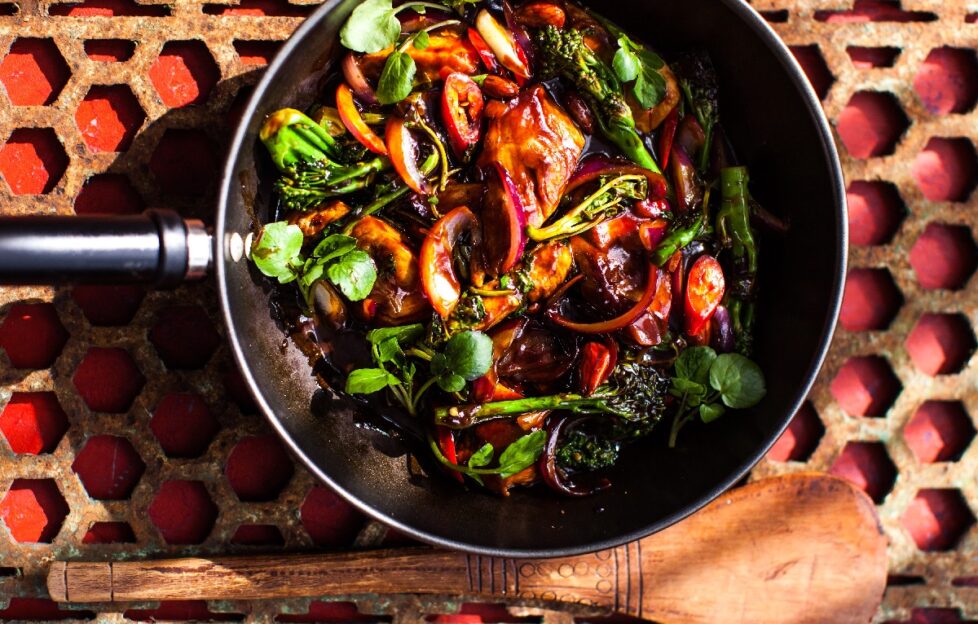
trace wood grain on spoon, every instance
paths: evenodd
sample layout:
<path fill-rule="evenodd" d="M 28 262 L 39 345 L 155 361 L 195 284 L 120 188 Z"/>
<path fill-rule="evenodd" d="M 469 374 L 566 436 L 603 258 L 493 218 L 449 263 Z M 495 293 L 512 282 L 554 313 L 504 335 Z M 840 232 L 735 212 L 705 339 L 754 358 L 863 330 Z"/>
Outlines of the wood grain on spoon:
<path fill-rule="evenodd" d="M 584 604 L 665 623 L 724 622 L 868 623 L 883 594 L 886 571 L 886 543 L 869 498 L 843 481 L 823 475 L 791 475 L 758 482 L 731 491 L 685 521 L 649 537 L 616 548 L 581 556 L 541 560 L 495 558 L 422 548 L 328 554 L 282 555 L 119 562 L 55 562 L 46 580 L 53 600 L 64 602 L 117 602 L 195 599 L 235 600 L 347 594 L 435 593 Z"/>

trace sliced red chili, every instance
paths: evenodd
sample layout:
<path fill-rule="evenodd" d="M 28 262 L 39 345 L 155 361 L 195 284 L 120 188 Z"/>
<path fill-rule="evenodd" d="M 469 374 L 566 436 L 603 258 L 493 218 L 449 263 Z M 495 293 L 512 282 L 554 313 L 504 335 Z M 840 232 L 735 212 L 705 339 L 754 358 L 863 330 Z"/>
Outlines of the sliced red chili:
<path fill-rule="evenodd" d="M 447 427 L 437 425 L 436 429 L 438 444 L 445 458 L 454 465 L 458 465 L 457 453 L 453 430 Z M 464 483 L 464 478 L 460 472 L 453 470 L 447 470 L 459 483 Z"/>
<path fill-rule="evenodd" d="M 364 121 L 354 102 L 352 91 L 345 83 L 341 83 L 337 89 L 336 96 L 336 104 L 341 121 L 346 128 L 357 140 L 374 153 L 385 155 L 389 152 L 380 137 L 375 134 Z"/>
<path fill-rule="evenodd" d="M 467 150 L 478 142 L 481 134 L 481 126 L 484 101 L 481 89 L 469 76 L 454 71 L 445 78 L 442 95 L 442 113 L 444 124 L 448 131 L 450 141 L 455 152 L 460 156 Z"/>
<path fill-rule="evenodd" d="M 385 138 L 390 159 L 395 169 L 407 186 L 416 193 L 424 195 L 431 191 L 417 163 L 417 144 L 411 132 L 407 127 L 403 118 L 392 116 L 387 122 Z"/>
<path fill-rule="evenodd" d="M 684 313 L 684 327 L 687 335 L 692 337 L 704 334 L 704 328 L 708 329 L 708 323 L 723 297 L 725 290 L 725 281 L 722 269 L 718 261 L 710 255 L 702 255 L 693 264 L 689 272 L 687 279 Z M 709 332 L 705 332 L 708 341 Z"/>
<path fill-rule="evenodd" d="M 579 384 L 582 394 L 589 396 L 609 378 L 617 362 L 617 344 L 613 339 L 601 342 L 595 341 L 586 343 L 581 351 L 581 358 L 579 368 Z"/>

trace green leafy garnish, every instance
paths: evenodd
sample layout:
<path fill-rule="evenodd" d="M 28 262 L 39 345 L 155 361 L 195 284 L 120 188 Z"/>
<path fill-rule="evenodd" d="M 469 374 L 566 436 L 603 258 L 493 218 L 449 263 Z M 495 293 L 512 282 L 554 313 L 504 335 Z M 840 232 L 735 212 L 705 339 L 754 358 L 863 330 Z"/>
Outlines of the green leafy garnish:
<path fill-rule="evenodd" d="M 685 424 L 697 417 L 704 423 L 712 422 L 724 414 L 727 408 L 740 409 L 752 407 L 762 400 L 766 392 L 764 377 L 758 365 L 742 355 L 735 353 L 717 355 L 712 348 L 704 346 L 687 348 L 676 360 L 669 392 L 681 401 L 671 428 L 669 446 L 674 447 L 679 432 Z"/>
<path fill-rule="evenodd" d="M 399 50 L 391 53 L 385 64 L 377 85 L 377 99 L 382 104 L 391 104 L 399 102 L 407 97 L 411 92 L 416 71 L 415 61 L 405 52 Z"/>
<path fill-rule="evenodd" d="M 633 82 L 632 91 L 639 104 L 646 109 L 654 108 L 665 96 L 666 86 L 665 80 L 659 72 L 664 66 L 663 60 L 655 53 L 640 44 L 633 41 L 626 35 L 620 34 L 618 41 L 619 47 L 613 59 L 613 70 L 622 83 Z"/>
<path fill-rule="evenodd" d="M 374 53 L 386 49 L 396 42 L 401 32 L 401 26 L 394 9 L 391 0 L 367 0 L 355 8 L 340 32 L 340 41 L 346 47 L 357 52 L 368 53 Z"/>
<path fill-rule="evenodd" d="M 469 468 L 477 468 L 486 466 L 490 463 L 494 455 L 494 448 L 492 444 L 487 442 L 477 451 L 471 455 L 467 464 Z"/>
<path fill-rule="evenodd" d="M 425 31 L 421 31 L 415 38 L 413 42 L 413 47 L 418 50 L 423 50 L 427 48 L 429 44 L 430 40 L 429 34 Z"/>
<path fill-rule="evenodd" d="M 466 465 L 460 465 L 450 462 L 444 455 L 433 437 L 429 439 L 429 444 L 435 456 L 442 464 L 451 469 L 462 473 L 481 483 L 481 475 L 498 475 L 502 478 L 506 478 L 523 470 L 532 465 L 542 453 L 547 437 L 545 430 L 537 430 L 522 436 L 505 448 L 499 456 L 497 467 L 485 467 L 492 462 L 495 450 L 491 443 L 487 443 L 472 455 Z"/>
<path fill-rule="evenodd" d="M 299 276 L 303 263 L 301 257 L 301 249 L 303 242 L 303 233 L 299 227 L 283 221 L 270 223 L 265 225 L 253 242 L 251 252 L 251 258 L 257 268 L 267 276 L 275 278 L 282 284 L 288 283 L 294 280 Z"/>
<path fill-rule="evenodd" d="M 347 392 L 358 394 L 370 394 L 386 388 L 390 389 L 395 398 L 412 415 L 416 414 L 421 398 L 430 387 L 436 384 L 445 392 L 454 393 L 464 390 L 466 383 L 484 375 L 491 365 L 492 341 L 483 332 L 469 331 L 458 333 L 444 343 L 441 351 L 436 351 L 428 344 L 422 341 L 425 335 L 425 327 L 419 323 L 397 327 L 382 328 L 370 331 L 367 335 L 376 368 L 353 370 L 351 378 L 361 370 L 382 371 L 390 375 L 384 378 L 371 372 L 370 385 L 347 383 Z M 415 383 L 417 368 L 411 358 L 417 358 L 428 362 L 430 376 L 416 388 Z"/>
<path fill-rule="evenodd" d="M 371 394 L 389 386 L 395 386 L 400 384 L 400 380 L 382 368 L 363 368 L 352 371 L 347 378 L 345 388 L 347 393 Z"/>
<path fill-rule="evenodd" d="M 322 240 L 314 249 L 304 264 L 300 285 L 306 291 L 323 275 L 351 301 L 359 301 L 365 299 L 373 288 L 377 275 L 377 268 L 371 257 L 365 252 L 356 248 L 356 239 L 342 234 L 333 234 Z"/>

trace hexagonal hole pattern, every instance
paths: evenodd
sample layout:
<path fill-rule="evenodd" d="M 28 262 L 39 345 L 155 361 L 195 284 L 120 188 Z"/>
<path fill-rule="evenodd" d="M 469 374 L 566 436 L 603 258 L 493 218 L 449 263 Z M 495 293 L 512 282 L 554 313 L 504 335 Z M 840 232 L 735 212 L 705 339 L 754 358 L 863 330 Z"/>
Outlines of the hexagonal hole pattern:
<path fill-rule="evenodd" d="M 62 350 L 69 336 L 61 322 L 52 303 L 42 303 L 32 304 L 18 303 L 10 306 L 0 326 L 0 346 L 6 353 L 11 365 L 15 368 L 28 369 L 42 369 L 51 366 Z"/>
<path fill-rule="evenodd" d="M 94 39 L 85 41 L 84 48 L 86 54 L 91 60 L 101 62 L 123 62 L 128 60 L 133 56 L 135 49 L 135 42 L 130 40 L 114 39 Z"/>
<path fill-rule="evenodd" d="M 0 611 L 0 619 L 5 621 L 28 620 L 40 620 L 49 621 L 70 619 L 87 620 L 95 619 L 95 613 L 89 610 L 75 609 L 62 609 L 60 605 L 51 600 L 43 598 L 15 597 L 10 598 L 8 606 Z"/>
<path fill-rule="evenodd" d="M 837 131 L 842 142 L 851 156 L 858 159 L 864 159 L 893 153 L 899 139 L 908 126 L 909 122 L 893 95 L 889 93 L 864 91 L 855 93 L 840 114 L 837 121 Z"/>
<path fill-rule="evenodd" d="M 896 398 L 902 387 L 886 360 L 878 356 L 858 356 L 849 359 L 841 368 L 830 384 L 830 391 L 836 401 L 845 412 L 853 416 L 881 417 L 885 415 L 886 411 Z"/>
<path fill-rule="evenodd" d="M 69 510 L 68 506 L 53 479 L 15 479 L 9 490 L 0 502 L 0 518 L 10 531 L 16 542 L 50 543 L 58 533 Z"/>
<path fill-rule="evenodd" d="M 956 373 L 960 371 L 974 352 L 976 346 L 975 337 L 965 316 L 958 314 L 933 314 L 929 313 L 921 316 L 906 339 L 905 345 L 915 366 L 922 372 L 931 376 Z"/>
<path fill-rule="evenodd" d="M 142 198 L 127 176 L 120 174 L 98 174 L 87 179 L 83 187 L 76 197 L 74 207 L 75 212 L 80 215 L 129 214 L 138 214 L 146 208 Z"/>
<path fill-rule="evenodd" d="M 275 617 L 275 621 L 285 623 L 325 623 L 329 624 L 340 623 L 348 623 L 371 622 L 380 623 L 393 621 L 390 616 L 373 615 L 360 613 L 355 602 L 322 601 L 314 600 L 309 603 L 308 611 L 302 614 L 288 613 L 282 613 Z M 459 621 L 459 624 L 468 624 L 469 620 Z"/>
<path fill-rule="evenodd" d="M 218 160 L 211 142 L 201 130 L 166 129 L 151 157 L 149 167 L 162 193 L 180 196 L 192 196 L 204 194 L 213 185 L 218 164 Z"/>
<path fill-rule="evenodd" d="M 825 21 L 829 23 L 839 23 L 896 22 L 928 22 L 936 20 L 937 16 L 930 12 L 902 10 L 900 3 L 894 0 L 853 0 L 851 9 L 837 10 L 820 10 L 815 12 L 814 16 L 817 21 Z"/>
<path fill-rule="evenodd" d="M 256 414 L 258 410 L 251 394 L 240 372 L 235 367 L 226 372 L 223 379 L 225 392 L 243 414 Z"/>
<path fill-rule="evenodd" d="M 767 458 L 773 461 L 783 462 L 788 461 L 806 461 L 815 450 L 825 432 L 825 428 L 813 406 L 810 402 L 805 402 L 794 416 L 785 431 L 768 452 Z"/>
<path fill-rule="evenodd" d="M 274 525 L 250 524 L 242 524 L 237 529 L 231 539 L 231 543 L 236 545 L 253 546 L 280 546 L 284 545 L 284 539 L 278 527 Z"/>
<path fill-rule="evenodd" d="M 867 69 L 885 67 L 893 67 L 901 49 L 893 47 L 871 47 L 849 46 L 845 49 L 854 66 L 859 69 Z"/>
<path fill-rule="evenodd" d="M 127 351 L 121 348 L 108 348 L 94 347 L 89 349 L 73 375 L 73 382 L 82 399 L 91 410 L 96 412 L 123 413 L 127 411 L 145 383 L 145 379 Z"/>
<path fill-rule="evenodd" d="M 337 547 L 350 545 L 364 523 L 364 517 L 344 500 L 331 490 L 323 486 L 316 486 L 310 490 L 300 509 L 300 517 L 304 527 L 316 545 Z"/>
<path fill-rule="evenodd" d="M 168 544 L 197 544 L 203 542 L 210 533 L 218 514 L 218 509 L 201 481 L 171 480 L 162 484 L 148 509 L 149 518 Z"/>
<path fill-rule="evenodd" d="M 975 186 L 978 175 L 978 162 L 973 145 L 967 138 L 957 138 L 932 137 L 912 163 L 911 174 L 921 192 L 929 201 L 965 201 Z"/>
<path fill-rule="evenodd" d="M 120 326 L 128 324 L 135 315 L 146 293 L 145 288 L 137 285 L 80 285 L 74 287 L 71 294 L 72 298 L 92 325 L 99 326 Z"/>
<path fill-rule="evenodd" d="M 973 50 L 944 47 L 931 50 L 913 79 L 913 87 L 924 107 L 930 112 L 936 114 L 963 113 L 971 109 L 978 98 L 978 61 Z"/>
<path fill-rule="evenodd" d="M 132 528 L 127 522 L 109 521 L 94 522 L 83 537 L 82 544 L 102 544 L 135 543 L 136 538 Z"/>
<path fill-rule="evenodd" d="M 72 469 L 78 476 L 89 495 L 94 499 L 107 500 L 121 500 L 129 497 L 145 470 L 145 464 L 128 439 L 109 435 L 99 435 L 88 439 L 83 448 L 78 452 L 72 465 Z"/>
<path fill-rule="evenodd" d="M 860 268 L 851 270 L 847 276 L 840 316 L 840 322 L 847 331 L 883 330 L 887 328 L 903 304 L 903 298 L 887 269 L 874 269 Z"/>
<path fill-rule="evenodd" d="M 0 150 L 0 173 L 13 194 L 18 195 L 30 194 L 35 195 L 49 193 L 61 179 L 68 165 L 68 159 L 63 147 L 51 128 L 21 128 L 14 130 Z"/>
<path fill-rule="evenodd" d="M 183 393 L 172 393 L 165 396 L 157 406 L 149 425 L 164 452 L 170 457 L 197 457 L 205 451 L 221 427 L 201 397 L 195 394 Z"/>
<path fill-rule="evenodd" d="M 14 392 L 0 414 L 0 431 L 7 441 L 14 453 L 34 455 L 53 452 L 68 429 L 69 424 L 65 413 L 53 392 Z"/>
<path fill-rule="evenodd" d="M 818 45 L 810 45 L 808 46 L 791 46 L 790 50 L 803 69 L 819 100 L 824 98 L 834 81 L 833 77 L 823 57 Z"/>
<path fill-rule="evenodd" d="M 4 86 L 12 104 L 22 106 L 50 104 L 57 98 L 70 76 L 70 70 L 54 42 L 50 39 L 20 38 L 12 44 L 8 53 L 0 62 L 0 81 Z"/>
<path fill-rule="evenodd" d="M 92 152 L 117 152 L 127 150 L 145 118 L 145 114 L 129 87 L 125 85 L 100 86 L 92 87 L 78 107 L 75 113 L 75 120 L 84 141 Z"/>
<path fill-rule="evenodd" d="M 847 191 L 847 196 L 850 236 L 850 242 L 855 245 L 881 245 L 889 242 L 906 216 L 907 210 L 896 188 L 892 183 L 876 181 L 856 181 L 851 183 Z"/>
<path fill-rule="evenodd" d="M 277 437 L 273 435 L 247 437 L 238 442 L 229 455 L 226 467 L 226 475 L 233 490 L 241 501 L 268 501 L 276 499 L 288 483 L 294 472 L 294 466 L 288 454 Z"/>
<path fill-rule="evenodd" d="M 958 490 L 954 489 L 927 489 L 919 491 L 900 519 L 901 523 L 911 536 L 919 549 L 926 551 L 942 551 L 951 549 L 975 522 L 974 516 Z"/>
<path fill-rule="evenodd" d="M 173 600 L 169 601 L 160 601 L 159 606 L 154 609 L 128 609 L 122 613 L 125 620 L 144 622 L 177 621 L 200 622 L 231 621 L 244 621 L 244 615 L 239 613 L 212 612 L 209 608 L 207 602 L 202 600 Z"/>
<path fill-rule="evenodd" d="M 138 4 L 133 0 L 82 0 L 84 1 L 61 4 L 52 4 L 48 10 L 48 15 L 55 16 L 90 17 L 95 16 L 109 17 L 114 16 L 157 17 L 170 15 L 169 7 L 161 5 L 146 5 Z"/>
<path fill-rule="evenodd" d="M 975 429 L 963 405 L 957 401 L 943 401 L 931 400 L 924 403 L 918 408 L 903 430 L 904 439 L 919 462 L 926 463 L 956 461 L 974 438 Z"/>
<path fill-rule="evenodd" d="M 170 109 L 204 102 L 220 77 L 220 73 L 207 47 L 200 41 L 171 41 L 164 46 L 159 56 L 149 70 L 149 77 L 164 104 Z"/>
<path fill-rule="evenodd" d="M 215 330 L 214 325 L 200 306 L 173 306 L 160 311 L 156 322 L 149 332 L 149 339 L 168 368 L 173 369 L 191 369 L 203 367 L 220 343 L 220 338 Z"/>
<path fill-rule="evenodd" d="M 881 503 L 887 494 L 891 491 L 896 478 L 896 469 L 883 444 L 879 442 L 856 441 L 847 443 L 830 468 L 830 473 L 850 481 L 869 495 L 877 505 Z"/>
<path fill-rule="evenodd" d="M 929 223 L 911 248 L 909 259 L 918 282 L 923 289 L 958 289 L 962 288 L 978 266 L 978 250 L 968 228 L 963 226 Z"/>
<path fill-rule="evenodd" d="M 281 42 L 273 41 L 245 40 L 234 40 L 233 45 L 243 65 L 263 66 L 268 64 L 281 46 Z"/>

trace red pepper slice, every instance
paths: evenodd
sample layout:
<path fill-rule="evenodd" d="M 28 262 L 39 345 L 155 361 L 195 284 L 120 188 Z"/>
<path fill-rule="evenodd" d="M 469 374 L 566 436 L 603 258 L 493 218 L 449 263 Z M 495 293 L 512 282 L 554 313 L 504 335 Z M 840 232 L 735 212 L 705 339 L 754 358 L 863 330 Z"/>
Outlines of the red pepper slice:
<path fill-rule="evenodd" d="M 648 270 L 646 283 L 640 298 L 630 309 L 623 314 L 610 320 L 588 323 L 575 322 L 568 319 L 552 308 L 545 313 L 555 323 L 578 333 L 590 334 L 609 333 L 626 327 L 643 314 L 655 298 L 660 272 L 656 267 L 650 265 Z"/>
<path fill-rule="evenodd" d="M 724 295 L 725 289 L 725 281 L 722 269 L 718 261 L 710 255 L 702 255 L 693 264 L 689 272 L 687 279 L 684 313 L 684 326 L 686 334 L 691 337 L 695 337 L 704 333 L 704 328 L 708 329 L 708 323 Z M 706 337 L 710 336 L 707 330 Z"/>
<path fill-rule="evenodd" d="M 617 362 L 618 350 L 617 343 L 613 340 L 607 340 L 603 342 L 594 341 L 586 343 L 581 351 L 581 359 L 579 369 L 579 385 L 583 395 L 589 396 L 609 378 Z"/>
<path fill-rule="evenodd" d="M 388 151 L 383 142 L 367 125 L 362 118 L 354 102 L 352 91 L 345 83 L 341 83 L 337 89 L 336 96 L 336 102 L 338 113 L 343 124 L 354 137 L 372 152 L 382 155 L 387 155 Z"/>
<path fill-rule="evenodd" d="M 417 144 L 411 132 L 407 127 L 403 118 L 392 116 L 387 122 L 385 138 L 390 159 L 395 169 L 407 186 L 417 194 L 424 195 L 430 193 L 430 188 L 416 162 L 417 154 Z"/>
<path fill-rule="evenodd" d="M 459 72 L 452 72 L 445 79 L 442 94 L 442 115 L 444 124 L 448 131 L 449 138 L 456 155 L 461 156 L 465 151 L 478 142 L 481 132 L 484 99 L 480 88 L 470 77 Z"/>
<path fill-rule="evenodd" d="M 478 31 L 470 27 L 467 31 L 467 35 L 470 42 L 488 71 L 490 73 L 498 73 L 499 69 L 499 65 L 495 56 Z"/>
<path fill-rule="evenodd" d="M 669 159 L 678 126 L 679 116 L 679 107 L 675 106 L 671 111 L 664 121 L 659 137 L 659 146 L 660 162 L 665 163 L 669 163 Z"/>
<path fill-rule="evenodd" d="M 442 426 L 437 426 L 436 431 L 438 444 L 445 458 L 454 465 L 458 465 L 457 452 L 453 433 L 452 429 Z M 460 483 L 464 482 L 463 475 L 459 472 L 454 470 L 446 470 Z"/>

